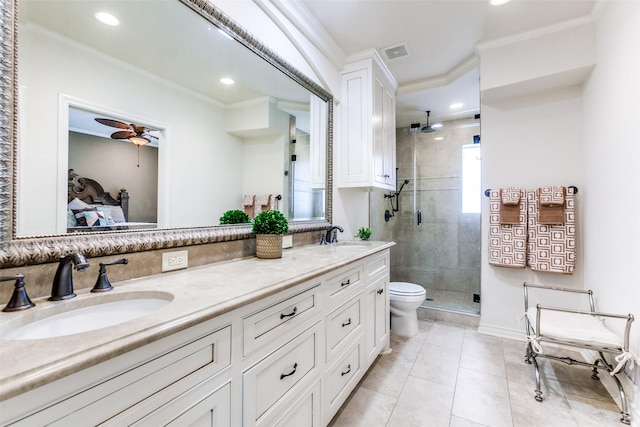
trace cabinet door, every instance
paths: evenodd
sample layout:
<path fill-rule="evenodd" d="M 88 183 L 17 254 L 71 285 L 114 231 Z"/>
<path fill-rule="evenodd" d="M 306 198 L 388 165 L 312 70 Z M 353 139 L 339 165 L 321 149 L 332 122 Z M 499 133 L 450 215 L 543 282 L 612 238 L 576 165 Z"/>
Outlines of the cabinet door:
<path fill-rule="evenodd" d="M 366 347 L 367 351 L 367 359 L 370 364 L 378 354 L 385 346 L 389 337 L 389 315 L 388 292 L 388 286 L 389 282 L 388 275 L 379 278 L 366 289 L 365 293 L 367 312 Z"/>
<path fill-rule="evenodd" d="M 373 96 L 373 163 L 374 173 L 373 175 L 374 185 L 385 189 L 394 190 L 396 177 L 395 168 L 395 95 L 389 89 L 387 84 L 381 75 L 377 72 L 374 79 Z"/>
<path fill-rule="evenodd" d="M 363 69 L 352 72 L 342 74 L 342 92 L 344 100 L 342 108 L 342 137 L 341 150 L 339 158 L 339 185 L 343 187 L 350 187 L 367 186 L 370 181 L 371 169 L 369 165 L 371 156 L 371 86 L 369 70 Z"/>

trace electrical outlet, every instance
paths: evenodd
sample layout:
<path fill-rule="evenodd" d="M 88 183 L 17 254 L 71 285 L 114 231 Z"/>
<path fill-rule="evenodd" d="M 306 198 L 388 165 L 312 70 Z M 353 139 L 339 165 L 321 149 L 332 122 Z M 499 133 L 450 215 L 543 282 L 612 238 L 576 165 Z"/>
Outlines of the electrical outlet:
<path fill-rule="evenodd" d="M 291 248 L 293 245 L 293 236 L 291 235 L 284 235 L 282 241 L 282 248 L 284 249 Z"/>
<path fill-rule="evenodd" d="M 162 253 L 162 267 L 161 271 L 163 272 L 181 269 L 188 268 L 188 250 L 180 251 L 168 252 Z"/>

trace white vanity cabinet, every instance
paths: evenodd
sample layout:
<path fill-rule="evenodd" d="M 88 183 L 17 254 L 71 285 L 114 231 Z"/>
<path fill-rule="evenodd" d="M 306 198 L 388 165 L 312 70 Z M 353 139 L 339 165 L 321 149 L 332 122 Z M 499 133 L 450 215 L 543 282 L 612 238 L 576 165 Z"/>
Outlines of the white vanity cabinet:
<path fill-rule="evenodd" d="M 389 279 L 389 249 L 386 248 L 301 283 L 271 293 L 252 302 L 203 321 L 171 335 L 144 345 L 35 389 L 0 402 L 0 425 L 25 426 L 44 425 L 173 426 L 322 426 L 327 425 L 378 355 L 389 343 L 388 283 Z"/>
<path fill-rule="evenodd" d="M 341 75 L 342 109 L 342 136 L 339 154 L 336 159 L 338 174 L 337 185 L 341 188 L 352 187 L 370 189 L 395 190 L 396 183 L 395 154 L 396 141 L 395 132 L 395 103 L 397 84 L 377 53 L 373 52 L 371 56 L 347 63 Z"/>
<path fill-rule="evenodd" d="M 231 326 L 220 326 L 209 321 L 202 324 L 135 350 L 3 402 L 2 407 L 2 420 L 15 420 L 7 425 L 24 426 L 48 425 L 55 426 L 86 425 L 158 425 L 152 420 L 161 419 L 165 425 L 184 417 L 208 417 L 211 423 L 228 420 L 231 412 L 229 386 L 231 378 L 228 372 L 231 362 Z"/>

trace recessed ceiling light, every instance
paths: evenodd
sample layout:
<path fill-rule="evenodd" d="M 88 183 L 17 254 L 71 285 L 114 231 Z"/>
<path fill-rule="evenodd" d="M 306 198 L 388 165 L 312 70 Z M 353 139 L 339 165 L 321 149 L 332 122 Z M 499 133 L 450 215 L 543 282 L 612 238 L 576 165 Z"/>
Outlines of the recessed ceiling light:
<path fill-rule="evenodd" d="M 119 25 L 119 21 L 116 17 L 109 13 L 105 12 L 99 12 L 95 14 L 96 19 L 105 24 L 111 26 L 115 26 Z"/>
<path fill-rule="evenodd" d="M 226 85 L 231 85 L 235 84 L 235 81 L 233 79 L 226 77 L 220 79 L 220 82 Z"/>
<path fill-rule="evenodd" d="M 437 141 L 445 139 L 442 137 L 436 137 L 435 140 Z"/>
<path fill-rule="evenodd" d="M 494 6 L 497 6 L 502 5 L 509 2 L 511 0 L 489 0 L 489 3 Z"/>
<path fill-rule="evenodd" d="M 462 107 L 463 107 L 464 104 L 462 103 L 454 103 L 450 105 L 450 109 L 458 109 Z"/>
<path fill-rule="evenodd" d="M 443 124 L 441 123 L 437 123 L 433 125 L 432 124 L 432 128 L 439 129 L 437 128 L 442 128 L 443 126 Z"/>

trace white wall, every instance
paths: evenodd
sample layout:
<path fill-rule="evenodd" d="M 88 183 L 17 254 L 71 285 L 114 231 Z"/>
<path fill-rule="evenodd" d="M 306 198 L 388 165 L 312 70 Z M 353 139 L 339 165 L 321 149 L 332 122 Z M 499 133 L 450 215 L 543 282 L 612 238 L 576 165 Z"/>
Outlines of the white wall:
<path fill-rule="evenodd" d="M 640 207 L 640 141 L 638 124 L 640 109 L 640 2 L 626 1 L 610 1 L 597 23 L 597 65 L 585 87 L 584 96 L 584 127 L 581 156 L 584 172 L 583 218 L 584 230 L 584 278 L 585 288 L 593 289 L 597 297 L 598 308 L 604 312 L 633 313 L 636 319 L 632 332 L 632 351 L 640 351 L 640 271 L 638 267 L 640 259 L 640 229 L 637 218 Z"/>
<path fill-rule="evenodd" d="M 510 99 L 503 94 L 500 100 L 482 98 L 483 188 L 496 188 L 509 185 L 532 188 L 547 184 L 575 185 L 580 189 L 577 196 L 578 246 L 576 272 L 570 276 L 536 273 L 528 269 L 507 269 L 487 265 L 487 216 L 483 216 L 482 273 L 482 307 L 480 331 L 522 339 L 522 326 L 515 319 L 523 310 L 522 281 L 533 281 L 573 288 L 594 289 L 598 308 L 603 312 L 632 313 L 640 317 L 640 275 L 637 268 L 640 234 L 635 223 L 635 214 L 640 207 L 638 200 L 640 146 L 637 128 L 640 65 L 640 2 L 612 1 L 606 4 L 604 12 L 580 41 L 586 45 L 593 43 L 594 63 L 593 71 L 584 75 L 584 86 L 574 80 L 542 92 Z M 516 52 L 512 46 L 503 50 L 499 68 L 489 61 L 498 51 L 486 56 L 481 52 L 481 79 L 488 79 L 493 87 L 500 87 L 498 76 L 509 76 L 509 61 L 522 62 L 519 55 L 508 57 L 508 51 Z M 540 39 L 528 44 L 528 55 L 534 58 L 553 48 Z M 638 347 L 638 324 L 633 329 L 632 350 Z M 540 67 L 540 75 L 550 75 L 549 62 Z M 513 79 L 504 77 L 505 84 L 513 88 Z M 562 37 L 562 33 L 555 33 L 552 41 Z M 488 201 L 484 200 L 483 210 L 488 210 Z"/>

